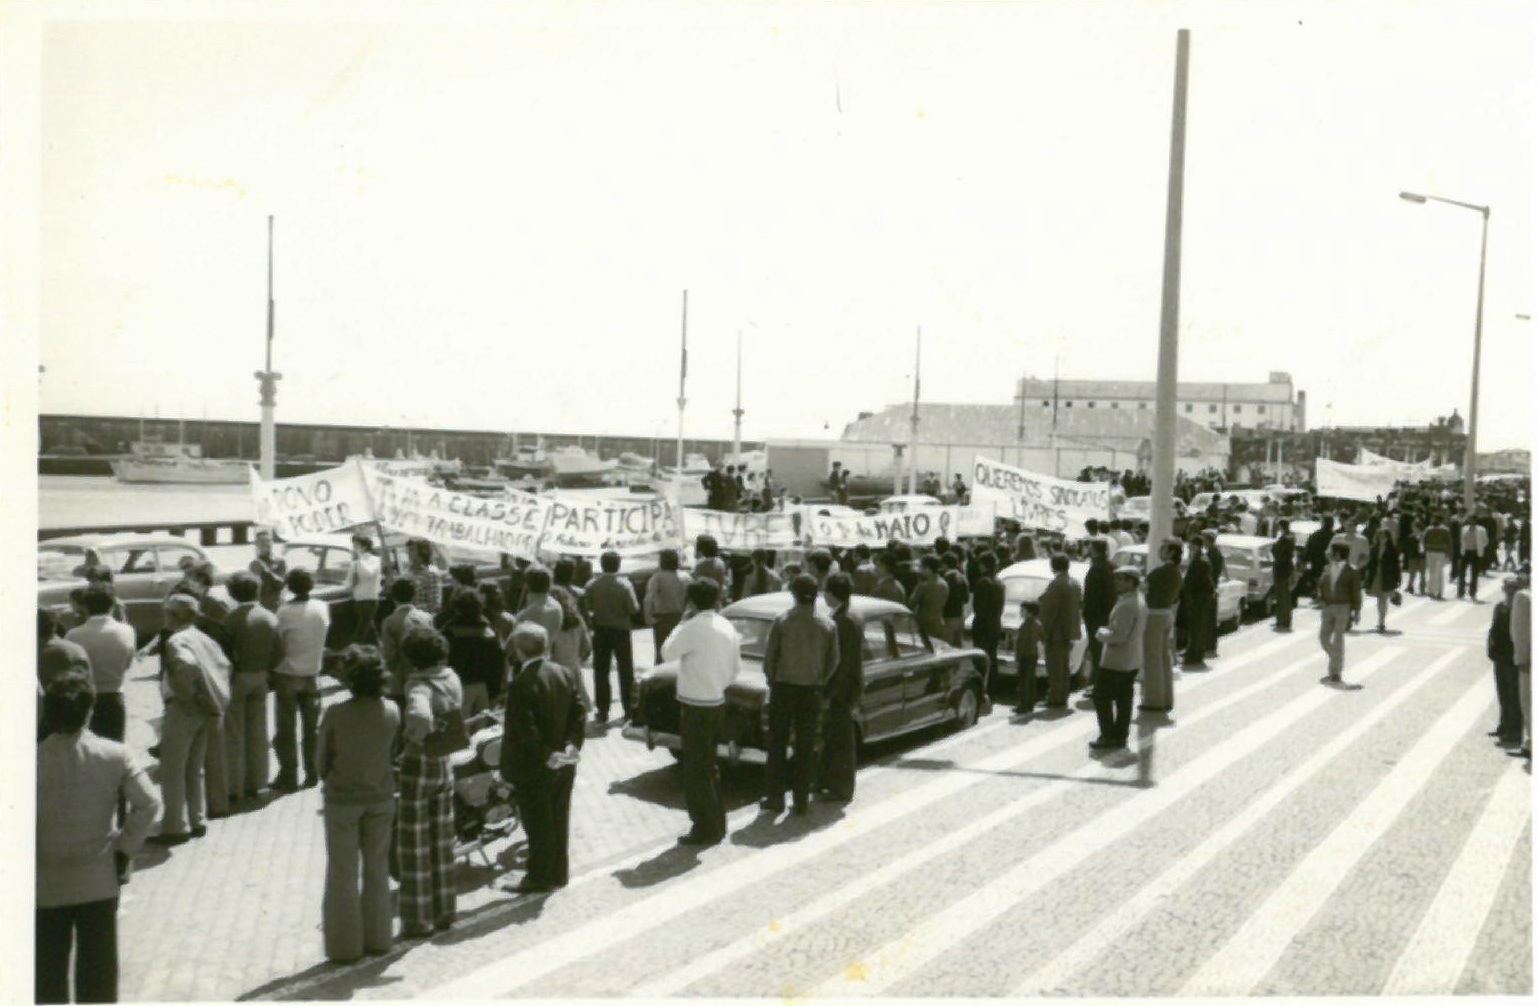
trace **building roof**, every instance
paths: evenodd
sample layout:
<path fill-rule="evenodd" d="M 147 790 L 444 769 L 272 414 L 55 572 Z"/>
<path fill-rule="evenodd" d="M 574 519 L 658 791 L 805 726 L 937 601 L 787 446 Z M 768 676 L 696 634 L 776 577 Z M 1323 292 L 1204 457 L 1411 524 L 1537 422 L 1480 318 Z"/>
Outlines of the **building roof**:
<path fill-rule="evenodd" d="M 1027 398 L 1052 399 L 1055 385 L 1058 399 L 1153 399 L 1156 385 L 1153 381 L 1060 380 L 1025 378 L 1022 382 Z M 1293 390 L 1290 380 L 1286 382 L 1178 382 L 1177 399 L 1182 400 L 1220 401 L 1224 399 L 1247 402 L 1258 401 L 1281 404 L 1291 404 Z"/>
<path fill-rule="evenodd" d="M 917 442 L 931 444 L 1013 445 L 1020 442 L 1021 413 L 1017 405 L 920 403 Z M 1057 434 L 1062 447 L 1093 446 L 1115 442 L 1119 449 L 1135 449 L 1140 440 L 1153 438 L 1154 410 L 1058 409 Z M 911 404 L 891 406 L 880 412 L 847 425 L 842 436 L 843 441 L 906 443 L 910 434 Z M 1184 456 L 1227 452 L 1227 437 L 1183 416 L 1177 416 L 1177 452 Z M 1024 444 L 1044 446 L 1052 435 L 1053 421 L 1049 410 L 1026 408 L 1024 416 Z"/>

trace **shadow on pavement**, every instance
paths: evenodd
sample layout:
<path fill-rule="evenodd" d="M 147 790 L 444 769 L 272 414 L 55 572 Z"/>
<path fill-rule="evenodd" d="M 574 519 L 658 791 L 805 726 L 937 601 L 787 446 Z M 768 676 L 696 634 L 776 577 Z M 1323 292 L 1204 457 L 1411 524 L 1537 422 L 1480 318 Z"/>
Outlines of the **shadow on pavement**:
<path fill-rule="evenodd" d="M 765 811 L 760 813 L 751 824 L 729 835 L 728 839 L 732 844 L 753 848 L 766 848 L 798 839 L 836 823 L 844 817 L 844 805 L 813 800 L 807 816 L 775 815 Z"/>
<path fill-rule="evenodd" d="M 613 873 L 623 886 L 634 889 L 648 887 L 687 873 L 699 865 L 700 848 L 678 845 L 667 849 L 655 856 L 631 868 L 618 870 Z"/>
<path fill-rule="evenodd" d="M 681 775 L 676 765 L 665 765 L 631 777 L 611 782 L 608 788 L 610 794 L 624 795 L 658 806 L 676 810 L 683 814 L 686 810 Z M 757 801 L 761 795 L 762 782 L 760 773 L 747 767 L 733 767 L 721 765 L 720 792 L 725 809 L 730 812 Z M 688 824 L 686 819 L 680 818 L 684 827 Z"/>
<path fill-rule="evenodd" d="M 396 945 L 386 954 L 365 958 L 360 962 L 344 965 L 323 962 L 296 974 L 268 982 L 239 996 L 235 1001 L 268 1000 L 349 1000 L 359 989 L 380 987 L 401 982 L 401 976 L 387 977 L 382 973 L 407 953 L 414 944 L 402 943 Z"/>

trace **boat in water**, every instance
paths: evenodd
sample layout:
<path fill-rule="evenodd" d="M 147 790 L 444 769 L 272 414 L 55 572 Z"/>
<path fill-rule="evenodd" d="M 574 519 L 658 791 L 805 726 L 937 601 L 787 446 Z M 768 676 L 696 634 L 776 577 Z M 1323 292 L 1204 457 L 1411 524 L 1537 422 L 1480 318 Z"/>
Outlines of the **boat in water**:
<path fill-rule="evenodd" d="M 131 444 L 131 454 L 112 461 L 113 474 L 119 482 L 141 484 L 247 484 L 254 467 L 251 462 L 235 459 L 203 459 L 201 445 L 196 444 L 141 441 Z"/>
<path fill-rule="evenodd" d="M 548 457 L 557 478 L 590 477 L 599 477 L 618 468 L 619 462 L 613 459 L 605 460 L 579 446 L 562 446 L 549 453 Z"/>

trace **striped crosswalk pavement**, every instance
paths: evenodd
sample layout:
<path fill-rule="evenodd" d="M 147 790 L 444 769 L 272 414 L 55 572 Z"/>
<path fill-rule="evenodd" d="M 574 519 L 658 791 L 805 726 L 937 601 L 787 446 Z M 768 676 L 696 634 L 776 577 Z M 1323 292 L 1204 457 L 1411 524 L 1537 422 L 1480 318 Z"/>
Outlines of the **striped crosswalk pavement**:
<path fill-rule="evenodd" d="M 863 774 L 855 803 L 813 825 L 772 824 L 745 811 L 733 816 L 734 838 L 654 883 L 626 882 L 634 863 L 594 871 L 517 924 L 437 947 L 376 994 L 463 998 L 510 996 L 813 996 L 1253 995 L 1281 987 L 1298 994 L 1331 995 L 1326 968 L 1315 977 L 1302 963 L 1333 952 L 1347 969 L 1362 947 L 1320 945 L 1350 930 L 1377 941 L 1371 992 L 1442 995 L 1470 987 L 1519 995 L 1532 992 L 1532 899 L 1514 862 L 1531 850 L 1531 775 L 1483 736 L 1494 719 L 1494 694 L 1481 642 L 1490 607 L 1411 599 L 1390 618 L 1397 635 L 1354 634 L 1347 643 L 1346 691 L 1320 682 L 1325 659 L 1313 634 L 1318 614 L 1300 610 L 1292 636 L 1252 627 L 1231 638 L 1213 671 L 1180 679 L 1174 724 L 1144 728 L 1133 756 L 1091 760 L 1083 746 L 1096 732 L 1091 715 L 1020 724 L 1001 712 L 976 729 L 904 753 Z M 1413 865 L 1395 874 L 1399 903 L 1358 905 L 1363 892 L 1384 889 L 1358 878 L 1382 856 Z M 1451 773 L 1466 802 L 1456 821 L 1434 811 Z M 1222 912 L 1202 909 L 1227 888 L 1235 893 Z M 1350 929 L 1354 911 L 1372 912 L 1373 925 Z M 1129 961 L 1130 947 L 1161 950 Z"/>

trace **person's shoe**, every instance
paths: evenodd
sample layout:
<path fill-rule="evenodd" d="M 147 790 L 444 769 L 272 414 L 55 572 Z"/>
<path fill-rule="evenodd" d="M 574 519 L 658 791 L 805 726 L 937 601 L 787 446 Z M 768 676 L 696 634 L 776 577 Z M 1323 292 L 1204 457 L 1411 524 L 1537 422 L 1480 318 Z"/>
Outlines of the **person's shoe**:
<path fill-rule="evenodd" d="M 417 940 L 430 938 L 433 934 L 432 929 L 413 927 L 407 927 L 402 930 L 399 937 L 400 940 Z"/>
<path fill-rule="evenodd" d="M 1499 728 L 1487 732 L 1486 735 L 1490 737 L 1504 739 L 1503 731 Z"/>
<path fill-rule="evenodd" d="M 708 835 L 692 831 L 678 838 L 678 845 L 693 847 L 707 847 L 717 845 L 724 839 L 724 835 Z"/>
<path fill-rule="evenodd" d="M 192 838 L 197 839 L 205 837 L 207 833 L 207 829 L 206 825 L 199 824 L 191 827 L 189 833 Z"/>
<path fill-rule="evenodd" d="M 1101 737 L 1089 743 L 1089 748 L 1093 750 L 1112 750 L 1119 746 L 1116 742 L 1108 738 Z"/>
<path fill-rule="evenodd" d="M 793 804 L 792 809 L 793 816 L 802 817 L 809 815 L 809 802 L 798 802 Z"/>
<path fill-rule="evenodd" d="M 515 884 L 510 883 L 501 885 L 501 890 L 521 895 L 534 895 L 551 893 L 555 887 L 525 878 Z"/>
<path fill-rule="evenodd" d="M 280 778 L 272 784 L 270 788 L 275 792 L 292 793 L 297 792 L 300 788 L 296 780 Z"/>
<path fill-rule="evenodd" d="M 1517 750 L 1507 751 L 1508 755 L 1512 757 L 1518 757 L 1527 759 L 1531 759 L 1531 751 L 1529 747 L 1524 746 Z"/>
<path fill-rule="evenodd" d="M 835 803 L 849 803 L 852 799 L 852 793 L 848 795 L 830 790 L 826 790 L 818 794 L 817 798 L 820 802 Z"/>
<path fill-rule="evenodd" d="M 175 847 L 186 843 L 192 839 L 193 835 L 189 833 L 172 833 L 168 834 L 159 834 L 148 838 L 146 843 L 164 847 Z"/>
<path fill-rule="evenodd" d="M 608 715 L 607 711 L 601 712 L 594 711 L 593 716 L 593 721 L 600 725 L 606 725 L 608 721 Z"/>
<path fill-rule="evenodd" d="M 161 744 L 156 744 L 151 746 L 147 750 L 149 756 L 158 760 L 161 755 Z"/>
<path fill-rule="evenodd" d="M 303 788 L 307 789 L 316 787 L 318 784 L 318 779 L 314 776 L 307 776 L 303 783 Z"/>
<path fill-rule="evenodd" d="M 1197 661 L 1195 662 L 1184 662 L 1180 665 L 1182 670 L 1207 670 L 1208 668 L 1204 661 Z"/>
<path fill-rule="evenodd" d="M 760 810 L 777 814 L 782 813 L 785 809 L 785 805 L 783 801 L 776 801 L 766 797 L 759 802 L 759 806 Z"/>

